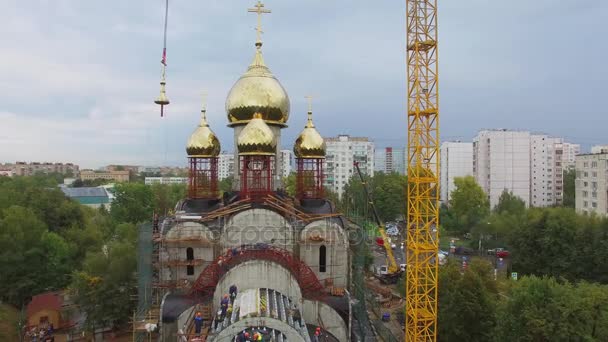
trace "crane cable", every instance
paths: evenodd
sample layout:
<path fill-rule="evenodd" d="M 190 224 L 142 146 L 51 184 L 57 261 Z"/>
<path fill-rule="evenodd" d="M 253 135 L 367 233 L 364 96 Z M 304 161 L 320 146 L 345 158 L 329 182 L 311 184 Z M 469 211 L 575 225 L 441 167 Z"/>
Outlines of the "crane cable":
<path fill-rule="evenodd" d="M 165 15 L 164 19 L 163 40 L 163 46 L 161 62 L 162 67 L 161 76 L 161 80 L 160 85 L 161 85 L 159 97 L 154 101 L 156 104 L 160 105 L 161 111 L 161 117 L 165 116 L 164 115 L 164 106 L 170 103 L 166 95 L 165 86 L 166 85 L 165 74 L 167 62 L 166 57 L 167 34 L 168 12 L 168 4 L 169 0 L 165 0 Z"/>
<path fill-rule="evenodd" d="M 167 32 L 168 12 L 168 4 L 169 0 L 166 0 L 164 23 L 163 40 L 163 45 L 162 58 L 161 62 L 164 66 L 168 65 L 166 63 L 166 56 L 167 36 Z"/>

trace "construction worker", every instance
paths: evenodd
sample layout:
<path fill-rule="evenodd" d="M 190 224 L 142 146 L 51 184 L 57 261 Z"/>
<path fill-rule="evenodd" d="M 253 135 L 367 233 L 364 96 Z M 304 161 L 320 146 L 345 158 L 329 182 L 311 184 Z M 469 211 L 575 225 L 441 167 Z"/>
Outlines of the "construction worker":
<path fill-rule="evenodd" d="M 314 342 L 320 342 L 321 332 L 321 328 L 319 327 L 317 327 L 314 334 L 313 339 Z"/>
<path fill-rule="evenodd" d="M 197 311 L 195 315 L 194 321 L 195 325 L 195 333 L 198 337 L 200 335 L 203 323 L 203 319 L 202 314 L 200 311 Z"/>
<path fill-rule="evenodd" d="M 238 290 L 236 285 L 234 284 L 230 286 L 229 291 L 231 301 L 234 302 L 235 297 L 236 298 Z"/>
<path fill-rule="evenodd" d="M 232 304 L 228 304 L 227 311 L 227 316 L 230 317 L 231 317 L 233 310 L 233 306 Z"/>
<path fill-rule="evenodd" d="M 227 312 L 228 306 L 230 302 L 228 294 L 225 294 L 220 303 L 222 320 L 224 318 Z"/>

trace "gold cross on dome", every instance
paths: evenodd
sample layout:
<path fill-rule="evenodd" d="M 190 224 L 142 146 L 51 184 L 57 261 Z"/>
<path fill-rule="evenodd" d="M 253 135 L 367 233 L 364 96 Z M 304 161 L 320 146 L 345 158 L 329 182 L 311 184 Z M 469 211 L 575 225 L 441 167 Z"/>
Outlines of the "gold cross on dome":
<path fill-rule="evenodd" d="M 267 9 L 264 8 L 264 4 L 259 0 L 255 3 L 257 4 L 253 6 L 256 8 L 250 8 L 249 7 L 248 12 L 257 13 L 257 28 L 256 26 L 257 38 L 256 45 L 261 45 L 262 43 L 261 38 L 261 34 L 263 33 L 261 25 L 261 20 L 262 14 L 272 13 L 271 12 L 271 10 Z"/>
<path fill-rule="evenodd" d="M 313 97 L 310 95 L 305 96 L 306 100 L 307 98 L 308 106 L 308 112 L 311 113 L 312 113 L 312 103 Z"/>

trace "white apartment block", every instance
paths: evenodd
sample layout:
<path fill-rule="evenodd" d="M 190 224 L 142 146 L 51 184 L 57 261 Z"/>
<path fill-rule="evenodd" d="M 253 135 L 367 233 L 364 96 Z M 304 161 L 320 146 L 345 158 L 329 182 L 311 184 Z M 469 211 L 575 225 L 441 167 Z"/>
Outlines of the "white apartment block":
<path fill-rule="evenodd" d="M 530 133 L 523 131 L 493 130 L 479 131 L 473 142 L 473 172 L 478 183 L 483 189 L 487 195 L 492 208 L 497 204 L 501 195 L 505 189 L 512 192 L 529 206 L 531 184 L 530 179 Z"/>
<path fill-rule="evenodd" d="M 592 146 L 591 151 L 592 154 L 595 154 L 608 153 L 608 145 L 594 145 L 596 146 Z"/>
<path fill-rule="evenodd" d="M 287 178 L 292 171 L 293 167 L 294 153 L 290 150 L 281 150 L 280 152 L 281 164 L 280 162 L 281 167 L 280 174 L 282 178 Z"/>
<path fill-rule="evenodd" d="M 188 182 L 188 177 L 145 177 L 145 185 L 160 184 L 187 184 Z"/>
<path fill-rule="evenodd" d="M 451 196 L 451 193 L 454 189 L 454 178 L 456 177 L 473 176 L 473 143 L 469 142 L 445 142 L 441 144 L 440 151 L 440 198 L 442 203 L 448 204 Z"/>
<path fill-rule="evenodd" d="M 375 151 L 374 162 L 374 170 L 377 172 L 391 173 L 395 172 L 403 175 L 405 174 L 406 156 L 406 149 L 397 149 L 390 147 L 386 147 Z"/>
<path fill-rule="evenodd" d="M 340 135 L 337 137 L 324 138 L 326 143 L 326 161 L 324 170 L 325 172 L 325 186 L 329 189 L 337 193 L 340 199 L 343 193 L 345 185 L 348 184 L 349 180 L 356 172 L 353 167 L 354 162 L 358 162 L 362 173 L 374 176 L 374 143 L 365 137 L 351 137 L 348 135 Z"/>
<path fill-rule="evenodd" d="M 582 213 L 595 213 L 602 216 L 608 216 L 608 148 L 602 153 L 577 155 L 576 160 L 575 202 L 576 211 Z"/>
<path fill-rule="evenodd" d="M 530 135 L 530 179 L 531 183 L 530 194 L 530 205 L 536 207 L 544 207 L 561 204 L 563 197 L 563 142 L 561 138 L 555 138 L 539 134 Z"/>
<path fill-rule="evenodd" d="M 575 144 L 564 142 L 562 144 L 563 155 L 562 158 L 563 170 L 575 169 L 576 155 L 581 154 L 581 148 L 580 144 Z"/>
<path fill-rule="evenodd" d="M 218 180 L 222 180 L 229 177 L 234 175 L 234 153 L 228 153 L 222 152 L 218 158 Z"/>

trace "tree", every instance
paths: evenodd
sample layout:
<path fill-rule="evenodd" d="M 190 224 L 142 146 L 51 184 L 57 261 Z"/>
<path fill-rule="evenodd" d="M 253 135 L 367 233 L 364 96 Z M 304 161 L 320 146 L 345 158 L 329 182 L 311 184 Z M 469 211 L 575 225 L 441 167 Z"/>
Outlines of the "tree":
<path fill-rule="evenodd" d="M 501 214 L 504 213 L 521 216 L 525 213 L 526 207 L 525 202 L 519 197 L 514 195 L 512 192 L 505 189 L 500 196 L 498 204 L 494 208 L 494 212 Z"/>
<path fill-rule="evenodd" d="M 291 172 L 288 176 L 283 178 L 282 181 L 283 186 L 286 192 L 291 196 L 295 196 L 296 192 L 296 174 L 295 172 Z"/>
<path fill-rule="evenodd" d="M 459 266 L 455 263 L 450 263 L 440 269 L 439 279 L 438 318 L 439 324 L 438 341 L 487 341 L 492 340 L 493 335 L 495 305 L 494 296 L 487 285 L 490 276 L 488 272 L 490 268 L 479 265 L 474 269 L 466 271 L 462 275 Z"/>
<path fill-rule="evenodd" d="M 220 181 L 219 184 L 219 188 L 222 193 L 229 192 L 231 192 L 233 188 L 234 177 L 232 176 L 228 176 Z"/>
<path fill-rule="evenodd" d="M 177 202 L 186 197 L 186 186 L 183 184 L 153 184 L 151 188 L 153 196 L 153 206 L 155 211 L 163 214 L 167 212 L 175 207 Z"/>
<path fill-rule="evenodd" d="M 575 187 L 576 171 L 573 169 L 569 169 L 564 172 L 563 177 L 564 190 L 563 193 L 563 206 L 571 208 L 575 208 Z"/>
<path fill-rule="evenodd" d="M 114 194 L 115 198 L 110 209 L 110 213 L 115 222 L 122 222 L 137 223 L 151 220 L 153 212 L 153 195 L 152 190 L 150 187 L 140 183 L 119 183 L 114 188 Z"/>
<path fill-rule="evenodd" d="M 531 276 L 521 278 L 512 287 L 506 299 L 501 302 L 498 311 L 496 338 L 500 341 L 569 341 L 573 340 L 582 341 L 608 341 L 608 287 L 599 285 L 582 283 L 578 285 L 573 285 L 567 282 L 561 283 L 550 277 L 541 277 Z"/>
<path fill-rule="evenodd" d="M 380 218 L 385 221 L 390 221 L 402 218 L 406 209 L 407 193 L 407 178 L 404 176 L 397 173 L 386 174 L 380 173 L 379 175 L 374 177 L 373 186 L 374 184 L 373 198 Z"/>
<path fill-rule="evenodd" d="M 484 218 L 489 214 L 489 200 L 481 187 L 476 182 L 472 176 L 458 177 L 454 178 L 455 189 L 451 192 L 450 209 L 449 209 L 453 216 L 454 220 L 453 226 L 446 226 L 447 230 L 457 231 L 463 233 L 468 232 Z"/>
<path fill-rule="evenodd" d="M 136 278 L 135 273 L 136 269 L 135 246 L 131 241 L 118 240 L 107 245 L 101 250 L 88 253 L 85 261 L 83 270 L 74 273 L 74 279 L 70 287 L 70 291 L 75 297 L 75 301 L 87 315 L 85 326 L 88 331 L 92 331 L 96 328 L 109 327 L 115 330 L 128 325 L 130 316 L 134 307 L 131 297 L 136 294 Z"/>
<path fill-rule="evenodd" d="M 0 279 L 0 298 L 14 305 L 21 306 L 33 295 L 48 290 L 60 289 L 68 283 L 68 276 L 73 266 L 73 261 L 69 258 L 71 254 L 70 248 L 61 236 L 48 231 L 46 226 L 35 214 L 31 209 L 15 206 L 4 210 L 3 217 L 0 221 Z"/>

